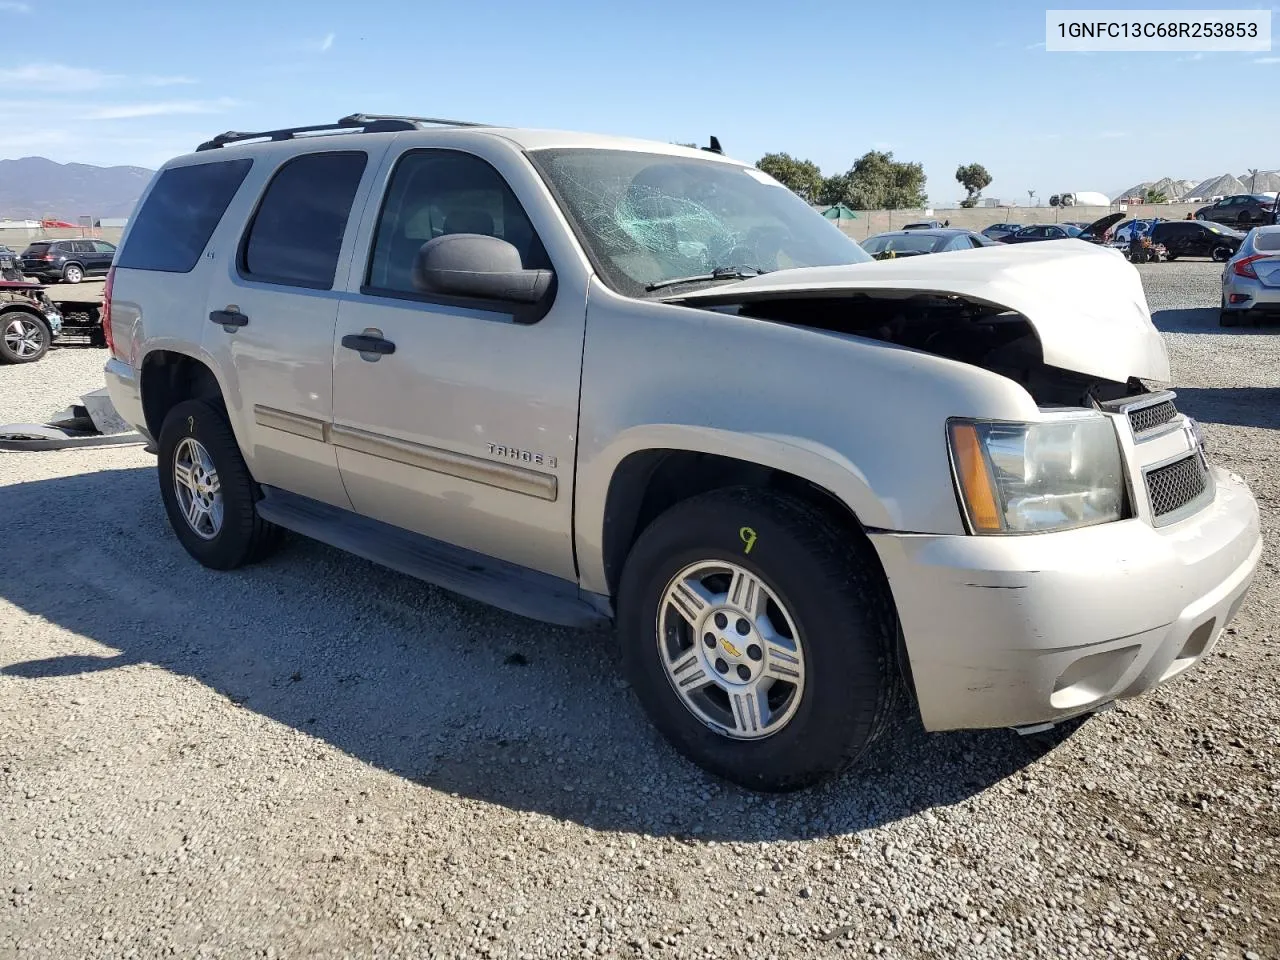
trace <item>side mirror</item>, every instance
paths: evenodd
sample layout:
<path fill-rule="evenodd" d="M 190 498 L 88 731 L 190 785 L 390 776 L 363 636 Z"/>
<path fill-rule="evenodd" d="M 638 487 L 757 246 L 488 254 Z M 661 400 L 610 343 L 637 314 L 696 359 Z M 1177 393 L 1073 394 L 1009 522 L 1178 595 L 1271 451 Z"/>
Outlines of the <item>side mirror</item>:
<path fill-rule="evenodd" d="M 553 270 L 524 269 L 518 249 L 504 240 L 482 234 L 447 234 L 428 241 L 420 249 L 415 259 L 412 278 L 415 289 L 423 293 L 468 297 L 522 303 L 536 303 L 547 293 L 554 278 Z"/>

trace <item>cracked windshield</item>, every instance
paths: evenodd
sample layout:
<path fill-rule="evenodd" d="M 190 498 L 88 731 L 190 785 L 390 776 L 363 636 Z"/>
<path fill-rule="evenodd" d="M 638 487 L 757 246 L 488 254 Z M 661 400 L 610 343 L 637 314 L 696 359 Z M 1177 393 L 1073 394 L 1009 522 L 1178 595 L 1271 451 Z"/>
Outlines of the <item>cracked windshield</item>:
<path fill-rule="evenodd" d="M 624 295 L 658 295 L 692 285 L 739 279 L 780 269 L 858 263 L 872 259 L 858 245 L 831 223 L 814 215 L 806 203 L 760 170 L 724 161 L 694 159 L 628 151 L 569 149 L 537 151 L 531 156 L 552 187 L 607 284 Z"/>

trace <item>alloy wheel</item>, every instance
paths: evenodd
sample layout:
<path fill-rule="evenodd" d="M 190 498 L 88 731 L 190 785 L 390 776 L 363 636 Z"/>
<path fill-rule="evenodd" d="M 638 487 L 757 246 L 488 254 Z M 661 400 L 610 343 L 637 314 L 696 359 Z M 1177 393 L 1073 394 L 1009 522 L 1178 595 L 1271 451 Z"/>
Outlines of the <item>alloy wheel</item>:
<path fill-rule="evenodd" d="M 665 674 L 685 707 L 706 725 L 732 740 L 759 740 L 777 733 L 793 718 L 804 693 L 806 663 L 803 645 L 794 619 L 768 584 L 761 577 L 734 563 L 708 559 L 686 566 L 668 583 L 659 606 L 656 626 L 658 651 Z"/>
<path fill-rule="evenodd" d="M 221 530 L 224 516 L 224 509 L 219 480 L 215 466 L 206 448 L 194 437 L 186 437 L 177 446 L 174 456 L 174 491 L 181 511 L 189 527 L 202 539 L 213 540 Z"/>
<path fill-rule="evenodd" d="M 36 321 L 17 316 L 4 326 L 3 339 L 14 355 L 20 359 L 26 359 L 36 356 L 44 345 L 44 331 Z"/>

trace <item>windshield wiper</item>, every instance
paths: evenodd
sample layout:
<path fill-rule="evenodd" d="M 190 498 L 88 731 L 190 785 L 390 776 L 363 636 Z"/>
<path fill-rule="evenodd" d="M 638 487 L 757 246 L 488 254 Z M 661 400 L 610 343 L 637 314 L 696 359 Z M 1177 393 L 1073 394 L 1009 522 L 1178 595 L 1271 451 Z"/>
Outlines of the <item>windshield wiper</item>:
<path fill-rule="evenodd" d="M 768 271 L 756 267 L 746 266 L 736 266 L 732 267 L 718 267 L 706 274 L 663 280 L 645 286 L 646 293 L 677 285 L 696 282 L 705 282 L 731 279 L 735 280 L 746 279 L 763 275 Z"/>

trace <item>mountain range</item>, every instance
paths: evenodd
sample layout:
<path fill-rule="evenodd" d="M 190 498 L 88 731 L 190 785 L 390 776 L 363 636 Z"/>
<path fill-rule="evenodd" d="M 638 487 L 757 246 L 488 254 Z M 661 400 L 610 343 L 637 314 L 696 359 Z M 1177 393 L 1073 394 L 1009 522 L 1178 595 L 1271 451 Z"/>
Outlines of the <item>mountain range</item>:
<path fill-rule="evenodd" d="M 127 166 L 102 167 L 78 163 L 61 164 L 42 157 L 26 157 L 14 160 L 0 160 L 0 219 L 35 219 L 51 217 L 75 222 L 78 216 L 91 216 L 96 218 L 129 216 L 154 171 L 141 167 Z"/>

